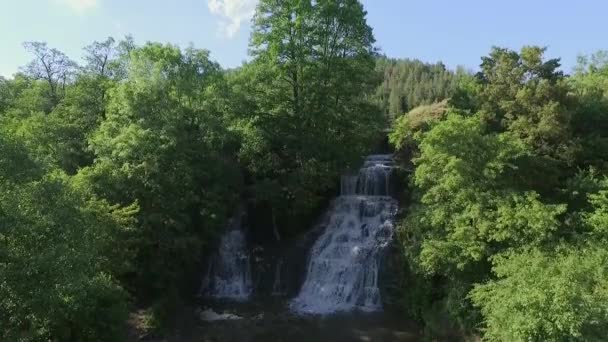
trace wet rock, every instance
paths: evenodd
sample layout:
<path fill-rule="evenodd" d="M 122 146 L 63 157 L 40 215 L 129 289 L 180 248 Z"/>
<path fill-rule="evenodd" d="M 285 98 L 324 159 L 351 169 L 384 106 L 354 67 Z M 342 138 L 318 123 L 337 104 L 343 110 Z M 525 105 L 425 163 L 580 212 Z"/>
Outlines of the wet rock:
<path fill-rule="evenodd" d="M 211 309 L 204 309 L 206 310 L 199 309 L 197 313 L 198 317 L 203 321 L 208 322 L 222 321 L 231 320 L 238 320 L 242 319 L 242 317 L 234 314 L 226 313 L 218 313 L 214 311 Z"/>

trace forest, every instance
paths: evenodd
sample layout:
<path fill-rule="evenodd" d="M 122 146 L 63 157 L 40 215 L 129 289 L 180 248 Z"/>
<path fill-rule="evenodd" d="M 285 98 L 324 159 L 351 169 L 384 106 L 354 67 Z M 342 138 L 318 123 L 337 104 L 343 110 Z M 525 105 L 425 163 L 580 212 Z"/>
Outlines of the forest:
<path fill-rule="evenodd" d="M 443 64 L 381 56 L 362 4 L 356 0 L 322 1 L 259 1 L 249 43 L 250 61 L 235 69 L 223 69 L 208 50 L 154 42 L 136 43 L 132 36 L 93 42 L 85 48 L 81 63 L 43 42 L 24 42 L 32 60 L 11 77 L 0 80 L 0 341 L 125 341 L 129 314 L 137 308 L 145 308 L 150 328 L 165 327 L 173 313 L 199 289 L 201 269 L 239 202 L 262 213 L 266 235 L 280 241 L 304 234 L 337 189 L 341 173 L 355 168 L 388 137 L 406 186 L 401 190 L 395 245 L 399 253 L 395 310 L 418 321 L 428 336 L 436 334 L 443 319 L 449 321 L 450 329 L 489 341 L 603 341 L 608 325 L 608 51 L 582 57 L 571 75 L 561 70 L 559 58 L 547 58 L 545 47 L 525 46 L 518 50 L 496 47 L 480 59 L 479 71 L 450 70 Z"/>

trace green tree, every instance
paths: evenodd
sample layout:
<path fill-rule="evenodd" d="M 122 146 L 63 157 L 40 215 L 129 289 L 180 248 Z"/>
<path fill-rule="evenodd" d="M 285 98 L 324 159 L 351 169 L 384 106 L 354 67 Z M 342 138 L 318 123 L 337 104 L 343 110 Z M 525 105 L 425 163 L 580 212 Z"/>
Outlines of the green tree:
<path fill-rule="evenodd" d="M 608 327 L 608 312 L 605 307 L 608 302 L 608 271 L 606 267 L 608 256 L 604 248 L 578 249 L 566 246 L 555 253 L 548 253 L 535 249 L 523 252 L 510 254 L 495 258 L 493 269 L 498 278 L 485 284 L 478 284 L 471 293 L 471 299 L 481 310 L 485 318 L 484 338 L 489 341 L 605 341 L 605 332 Z"/>
<path fill-rule="evenodd" d="M 480 115 L 496 130 L 508 130 L 516 134 L 520 139 L 533 148 L 538 156 L 550 158 L 569 164 L 573 163 L 578 146 L 572 138 L 571 120 L 572 116 L 572 106 L 568 95 L 569 89 L 562 72 L 558 70 L 560 64 L 558 59 L 542 60 L 546 49 L 534 46 L 528 46 L 521 49 L 520 53 L 508 49 L 494 48 L 488 57 L 482 57 L 481 71 L 477 74 L 482 86 L 478 99 Z"/>
<path fill-rule="evenodd" d="M 150 43 L 130 51 L 128 78 L 110 92 L 106 118 L 89 140 L 95 156 L 95 163 L 82 171 L 82 176 L 91 183 L 98 194 L 114 203 L 128 204 L 137 202 L 141 209 L 138 216 L 139 234 L 130 247 L 138 252 L 133 262 L 136 266 L 128 284 L 138 290 L 140 298 L 153 298 L 162 293 L 167 296 L 180 290 L 189 290 L 189 279 L 198 273 L 205 245 L 225 221 L 238 195 L 239 173 L 232 165 L 231 158 L 236 148 L 234 138 L 222 125 L 221 96 L 223 77 L 218 64 L 209 60 L 207 51 L 190 48 L 185 51 L 173 46 Z"/>
<path fill-rule="evenodd" d="M 397 118 L 393 124 L 393 128 L 389 135 L 389 141 L 399 150 L 403 150 L 407 148 L 415 148 L 418 135 L 431 129 L 434 124 L 446 118 L 448 110 L 448 100 L 442 102 L 419 106 L 413 109 L 409 112 Z"/>
<path fill-rule="evenodd" d="M 602 170 L 607 170 L 608 165 L 606 164 L 608 147 L 608 138 L 606 134 L 608 128 L 608 52 L 600 51 L 588 57 L 580 56 L 575 72 L 569 80 L 573 93 L 577 100 L 576 112 L 573 118 L 573 128 L 574 134 L 581 144 L 581 148 L 578 157 L 577 164 L 589 164 Z"/>
<path fill-rule="evenodd" d="M 606 283 L 605 254 L 598 244 L 605 242 L 606 206 L 604 137 L 605 87 L 605 60 L 600 53 L 590 64 L 583 59 L 575 75 L 568 79 L 558 70 L 559 59 L 544 60 L 545 48 L 525 47 L 519 52 L 494 47 L 489 56 L 482 58 L 481 71 L 473 78 L 464 76 L 458 79 L 446 115 L 436 106 L 419 108 L 397 120 L 390 137 L 398 149 L 412 148 L 416 150 L 412 180 L 411 205 L 400 227 L 400 238 L 409 264 L 411 283 L 431 287 L 412 291 L 426 296 L 422 298 L 407 298 L 414 304 L 410 310 L 417 316 L 428 320 L 431 312 L 441 309 L 467 330 L 479 329 L 485 339 L 499 341 L 540 341 L 601 340 L 606 320 Z"/>
<path fill-rule="evenodd" d="M 124 335 L 124 324 L 127 313 L 127 295 L 115 279 L 124 272 L 125 260 L 129 258 L 128 251 L 117 247 L 122 246 L 121 239 L 133 225 L 133 217 L 136 207 L 116 207 L 92 196 L 59 172 L 46 173 L 45 169 L 28 156 L 27 150 L 20 145 L 15 136 L 1 135 L 0 148 L 3 152 L 0 162 L 0 243 L 3 247 L 0 256 L 0 323 L 3 328 L 0 332 L 0 339 L 10 341 L 46 341 L 51 340 L 76 341 L 120 340 Z"/>
<path fill-rule="evenodd" d="M 425 272 L 443 274 L 454 274 L 479 262 L 487 262 L 493 255 L 509 249 L 546 242 L 559 227 L 558 215 L 564 212 L 565 206 L 543 204 L 536 193 L 520 193 L 517 188 L 512 187 L 511 171 L 516 168 L 517 159 L 526 153 L 522 145 L 509 134 L 485 134 L 483 126 L 476 117 L 466 118 L 452 115 L 423 136 L 420 142 L 420 157 L 414 160 L 416 167 L 413 182 L 420 194 L 419 205 L 414 208 L 404 225 L 417 236 L 412 252 Z"/>
<path fill-rule="evenodd" d="M 278 219 L 285 226 L 297 227 L 297 222 L 305 223 L 326 192 L 334 186 L 334 180 L 345 167 L 359 160 L 364 151 L 379 137 L 379 130 L 383 125 L 378 109 L 373 106 L 368 98 L 377 81 L 374 70 L 375 47 L 372 31 L 365 21 L 365 12 L 359 1 L 260 1 L 256 12 L 251 43 L 251 52 L 254 60 L 233 76 L 231 83 L 240 102 L 248 104 L 236 118 L 234 126 L 244 138 L 239 158 L 252 175 L 256 203 L 267 203 L 282 216 Z M 268 186 L 276 190 L 269 192 Z"/>
<path fill-rule="evenodd" d="M 377 59 L 376 70 L 383 75 L 384 80 L 376 89 L 374 99 L 380 106 L 384 114 L 388 117 L 389 121 L 393 121 L 405 113 L 421 105 L 429 105 L 435 102 L 439 102 L 450 97 L 454 91 L 457 79 L 468 74 L 461 69 L 456 73 L 447 69 L 443 63 L 429 64 L 418 60 L 400 59 L 391 59 L 383 57 Z"/>

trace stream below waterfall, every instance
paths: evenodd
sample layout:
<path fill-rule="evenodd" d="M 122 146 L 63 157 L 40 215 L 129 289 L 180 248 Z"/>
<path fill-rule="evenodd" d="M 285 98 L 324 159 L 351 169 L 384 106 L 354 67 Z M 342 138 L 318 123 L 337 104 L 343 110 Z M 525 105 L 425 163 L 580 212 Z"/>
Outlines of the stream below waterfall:
<path fill-rule="evenodd" d="M 401 315 L 385 312 L 344 312 L 327 315 L 298 315 L 287 309 L 285 301 L 254 300 L 249 303 L 215 304 L 211 305 L 214 312 L 233 313 L 240 318 L 205 322 L 203 321 L 193 335 L 178 341 L 233 342 L 352 342 L 363 341 L 383 342 L 404 341 L 421 341 L 420 327 L 414 322 L 406 319 Z M 202 310 L 198 310 L 198 315 L 205 315 Z"/>
<path fill-rule="evenodd" d="M 302 256 L 301 276 L 295 275 L 296 265 L 288 255 L 273 256 L 273 261 L 264 273 L 270 275 L 269 290 L 263 290 L 256 272 L 252 250 L 247 244 L 247 229 L 243 224 L 245 213 L 240 210 L 234 217 L 221 240 L 216 254 L 212 256 L 201 287 L 202 303 L 196 314 L 202 324 L 193 336 L 179 341 L 223 341 L 248 342 L 287 341 L 291 342 L 358 341 L 418 341 L 418 327 L 412 322 L 383 310 L 379 278 L 383 258 L 393 239 L 394 231 L 393 224 L 398 208 L 397 200 L 390 196 L 390 179 L 394 164 L 392 155 L 371 155 L 366 158 L 358 173 L 342 176 L 340 195 L 333 200 L 319 224 L 318 232 L 304 250 L 291 252 Z M 285 277 L 302 278 L 290 293 Z"/>

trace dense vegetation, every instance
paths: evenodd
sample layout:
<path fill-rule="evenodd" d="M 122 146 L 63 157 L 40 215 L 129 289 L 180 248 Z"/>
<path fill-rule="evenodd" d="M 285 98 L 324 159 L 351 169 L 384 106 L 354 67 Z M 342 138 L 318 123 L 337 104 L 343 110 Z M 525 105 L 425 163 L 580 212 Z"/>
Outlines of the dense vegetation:
<path fill-rule="evenodd" d="M 209 57 L 209 51 L 152 43 L 137 46 L 130 37 L 118 42 L 111 38 L 86 46 L 84 62 L 81 66 L 61 52 L 40 42 L 24 43 L 35 59 L 11 79 L 0 79 L 0 243 L 0 340 L 23 341 L 114 341 L 124 338 L 124 324 L 130 305 L 153 306 L 154 320 L 161 322 L 178 300 L 195 292 L 204 253 L 240 201 L 266 208 L 275 224 L 271 229 L 276 236 L 303 228 L 341 171 L 359 162 L 361 156 L 381 138 L 380 130 L 385 127 L 380 111 L 367 96 L 377 85 L 374 39 L 361 4 L 355 0 L 306 2 L 295 1 L 261 1 L 257 10 L 251 42 L 252 62 L 236 70 L 225 71 Z"/>
<path fill-rule="evenodd" d="M 457 80 L 467 73 L 460 68 L 456 74 L 440 62 L 435 64 L 429 64 L 416 60 L 389 59 L 384 57 L 377 60 L 376 68 L 383 76 L 383 82 L 377 87 L 374 97 L 385 115 L 391 121 L 402 114 L 419 106 L 432 104 L 450 97 L 454 90 Z"/>
<path fill-rule="evenodd" d="M 138 46 L 129 36 L 118 42 L 111 38 L 84 47 L 85 57 L 80 64 L 42 42 L 24 43 L 34 59 L 11 78 L 0 80 L 0 341 L 119 341 L 125 338 L 125 322 L 131 309 L 150 308 L 151 324 L 162 324 L 181 300 L 196 292 L 202 260 L 237 205 L 245 202 L 268 219 L 262 225 L 275 240 L 305 230 L 345 169 L 356 167 L 362 156 L 382 141 L 382 131 L 392 122 L 390 139 L 408 170 L 414 164 L 399 231 L 405 268 L 401 294 L 405 309 L 433 332 L 437 318 L 446 314 L 456 330 L 480 335 L 491 341 L 601 341 L 608 329 L 608 129 L 608 53 L 582 58 L 573 76 L 564 75 L 557 59 L 545 59 L 543 47 L 525 47 L 519 52 L 495 47 L 482 61 L 478 74 L 448 70 L 444 65 L 379 57 L 362 6 L 358 0 L 284 1 L 261 0 L 257 8 L 250 45 L 252 61 L 235 70 L 223 70 L 208 51 L 150 42 Z"/>
<path fill-rule="evenodd" d="M 402 151 L 414 151 L 411 205 L 400 227 L 401 240 L 411 271 L 408 282 L 417 289 L 406 293 L 409 311 L 418 317 L 429 319 L 433 312 L 445 312 L 466 331 L 478 331 L 489 341 L 604 341 L 608 322 L 608 277 L 606 239 L 608 181 L 606 177 L 608 106 L 608 60 L 600 53 L 589 59 L 582 58 L 575 74 L 568 78 L 558 69 L 560 60 L 543 58 L 544 48 L 525 47 L 519 52 L 496 48 L 483 60 L 477 75 L 462 79 L 447 105 L 435 105 L 433 110 L 414 111 L 399 118 L 390 138 Z"/>

